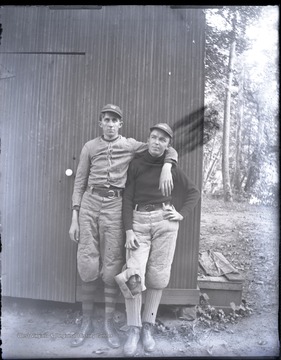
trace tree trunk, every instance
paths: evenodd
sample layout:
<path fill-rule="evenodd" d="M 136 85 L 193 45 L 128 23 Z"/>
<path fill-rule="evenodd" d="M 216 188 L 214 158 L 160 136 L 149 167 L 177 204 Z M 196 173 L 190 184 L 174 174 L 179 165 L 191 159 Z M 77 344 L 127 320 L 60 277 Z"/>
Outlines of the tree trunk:
<path fill-rule="evenodd" d="M 234 179 L 233 184 L 235 189 L 239 194 L 241 191 L 241 125 L 243 121 L 244 111 L 244 90 L 243 92 L 244 86 L 244 65 L 243 65 L 240 78 L 239 84 L 239 88 L 238 101 L 239 111 L 237 120 L 236 137 L 236 143 L 235 164 Z"/>
<path fill-rule="evenodd" d="M 248 172 L 247 180 L 244 188 L 245 192 L 249 193 L 252 189 L 259 178 L 259 156 L 256 148 L 253 153 L 251 159 L 250 166 Z"/>
<path fill-rule="evenodd" d="M 245 192 L 249 193 L 252 189 L 260 177 L 260 169 L 262 160 L 262 155 L 261 146 L 264 129 L 264 121 L 262 121 L 262 118 L 260 112 L 260 107 L 258 103 L 257 102 L 258 122 L 258 133 L 256 145 L 251 157 L 250 166 L 249 165 L 247 180 L 244 188 Z"/>
<path fill-rule="evenodd" d="M 222 173 L 224 196 L 224 201 L 228 202 L 233 200 L 230 182 L 229 167 L 229 148 L 230 126 L 230 117 L 231 95 L 231 89 L 233 77 L 233 69 L 234 61 L 236 46 L 236 40 L 234 39 L 231 45 L 230 50 L 228 68 L 228 80 L 226 90 L 226 94 L 224 114 L 223 133 L 222 158 Z"/>
<path fill-rule="evenodd" d="M 210 168 L 210 164 L 213 158 L 214 151 L 215 149 L 216 141 L 215 136 L 212 142 L 213 143 L 212 145 L 210 154 L 208 154 L 208 158 L 204 153 L 203 169 L 204 167 L 203 174 L 203 179 L 206 179 L 206 175 L 208 172 Z M 207 181 L 203 180 L 203 184 L 204 183 Z M 203 187 L 204 189 L 204 184 Z"/>
<path fill-rule="evenodd" d="M 203 189 L 204 189 L 210 176 L 213 172 L 216 164 L 218 160 L 221 153 L 222 146 L 221 148 L 221 145 L 217 153 L 214 158 L 212 163 L 208 170 L 208 171 L 203 183 Z"/>

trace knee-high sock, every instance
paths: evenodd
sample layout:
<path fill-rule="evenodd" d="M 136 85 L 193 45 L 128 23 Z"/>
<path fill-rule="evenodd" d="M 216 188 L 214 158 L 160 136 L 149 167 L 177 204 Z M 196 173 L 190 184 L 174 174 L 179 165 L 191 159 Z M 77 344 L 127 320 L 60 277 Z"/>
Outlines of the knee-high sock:
<path fill-rule="evenodd" d="M 129 299 L 125 298 L 125 302 L 127 317 L 127 325 L 130 326 L 142 327 L 141 316 L 142 297 L 141 293 L 137 295 L 136 294 L 134 299 Z"/>
<path fill-rule="evenodd" d="M 82 308 L 83 316 L 91 316 L 93 315 L 94 305 L 94 294 L 97 287 L 96 283 L 95 281 L 87 282 L 82 281 L 81 292 L 82 292 L 81 297 L 82 295 Z"/>
<path fill-rule="evenodd" d="M 105 285 L 104 289 L 105 303 L 105 319 L 107 319 L 112 318 L 113 314 L 114 313 L 117 299 L 117 296 L 119 292 L 119 288 L 114 286 L 110 286 L 106 284 Z"/>
<path fill-rule="evenodd" d="M 147 289 L 145 302 L 144 309 L 142 317 L 142 322 L 147 322 L 155 325 L 155 321 L 159 305 L 161 300 L 162 294 L 162 290 L 152 289 Z"/>

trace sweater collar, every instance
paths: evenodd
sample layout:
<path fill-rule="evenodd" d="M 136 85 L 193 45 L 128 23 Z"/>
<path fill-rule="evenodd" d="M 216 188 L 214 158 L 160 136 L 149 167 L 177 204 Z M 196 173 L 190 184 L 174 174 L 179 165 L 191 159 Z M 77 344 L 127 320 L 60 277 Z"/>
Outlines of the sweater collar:
<path fill-rule="evenodd" d="M 166 151 L 159 157 L 154 157 L 150 154 L 148 150 L 147 149 L 144 156 L 147 161 L 151 163 L 163 163 L 164 159 L 165 159 L 165 155 Z"/>
<path fill-rule="evenodd" d="M 116 138 L 109 140 L 104 138 L 104 135 L 101 135 L 101 139 L 106 142 L 113 142 L 121 138 L 121 137 L 120 133 Z"/>

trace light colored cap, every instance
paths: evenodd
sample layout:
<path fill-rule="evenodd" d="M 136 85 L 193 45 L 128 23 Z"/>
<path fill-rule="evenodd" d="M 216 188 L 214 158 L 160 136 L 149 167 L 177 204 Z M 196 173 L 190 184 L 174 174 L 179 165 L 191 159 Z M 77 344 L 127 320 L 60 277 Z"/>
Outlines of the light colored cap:
<path fill-rule="evenodd" d="M 172 138 L 173 136 L 173 132 L 169 125 L 165 123 L 159 123 L 155 125 L 150 128 L 151 132 L 154 129 L 159 129 L 163 131 L 167 134 Z"/>
<path fill-rule="evenodd" d="M 111 104 L 106 104 L 108 105 L 105 105 L 101 111 L 101 113 L 110 112 L 117 114 L 121 119 L 122 117 L 122 112 L 119 106 Z"/>

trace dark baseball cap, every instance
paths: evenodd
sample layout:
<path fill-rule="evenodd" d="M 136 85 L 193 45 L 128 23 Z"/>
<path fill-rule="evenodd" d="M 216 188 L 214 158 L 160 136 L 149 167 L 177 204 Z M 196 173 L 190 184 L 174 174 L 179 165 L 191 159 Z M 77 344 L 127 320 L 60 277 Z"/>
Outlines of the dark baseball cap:
<path fill-rule="evenodd" d="M 122 117 L 122 112 L 119 106 L 111 104 L 108 104 L 106 105 L 102 108 L 101 113 L 110 112 L 117 114 L 121 119 Z"/>
<path fill-rule="evenodd" d="M 163 131 L 170 136 L 171 139 L 173 136 L 173 132 L 169 125 L 165 123 L 159 123 L 155 125 L 150 128 L 150 132 L 151 131 L 154 129 L 159 129 Z"/>

